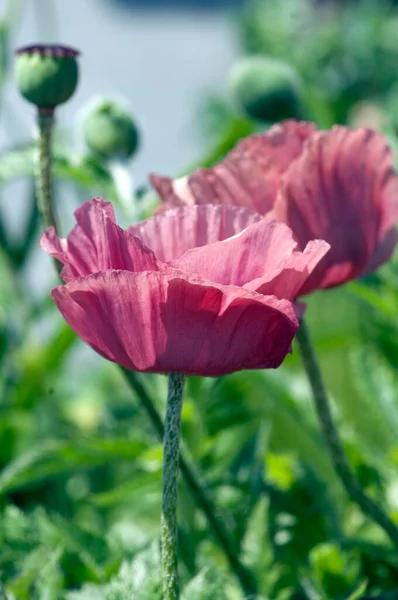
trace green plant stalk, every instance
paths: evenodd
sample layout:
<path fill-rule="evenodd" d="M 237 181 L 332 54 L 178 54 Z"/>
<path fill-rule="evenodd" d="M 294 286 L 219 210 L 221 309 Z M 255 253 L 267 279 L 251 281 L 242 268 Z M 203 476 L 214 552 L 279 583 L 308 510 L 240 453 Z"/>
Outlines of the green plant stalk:
<path fill-rule="evenodd" d="M 164 431 L 164 437 L 162 489 L 161 532 L 161 552 L 163 600 L 178 600 L 179 596 L 178 563 L 178 541 L 177 508 L 179 461 L 181 422 L 184 382 L 184 375 L 177 373 L 170 373 L 168 380 L 168 390 Z"/>
<path fill-rule="evenodd" d="M 37 171 L 36 175 L 37 199 L 39 211 L 45 226 L 52 226 L 57 230 L 57 225 L 53 207 L 52 196 L 52 171 L 51 167 L 52 163 L 52 138 L 54 123 L 54 109 L 38 109 L 38 121 L 37 160 L 36 165 Z"/>
<path fill-rule="evenodd" d="M 35 180 L 36 182 L 36 192 L 38 209 L 43 223 L 45 227 L 52 226 L 58 232 L 57 222 L 53 206 L 52 183 L 52 137 L 54 125 L 54 109 L 49 109 L 39 108 L 37 118 L 38 132 L 37 149 L 36 172 Z M 58 272 L 60 272 L 62 265 L 54 258 L 54 263 Z"/>
<path fill-rule="evenodd" d="M 303 318 L 301 319 L 297 339 L 302 359 L 311 387 L 315 406 L 326 444 L 335 470 L 346 491 L 353 501 L 360 507 L 364 514 L 381 527 L 391 540 L 398 551 L 398 528 L 376 501 L 369 497 L 363 489 L 350 466 L 333 418 L 324 382 L 310 337 L 309 331 Z"/>
<path fill-rule="evenodd" d="M 257 590 L 257 586 L 254 578 L 250 571 L 240 562 L 235 546 L 229 536 L 222 519 L 212 501 L 192 462 L 184 454 L 183 447 L 180 451 L 180 466 L 181 472 L 186 483 L 191 491 L 193 497 L 203 512 L 210 526 L 210 529 L 223 550 L 228 560 L 231 570 L 238 579 L 245 596 L 255 595 Z M 131 388 L 135 392 L 148 415 L 153 425 L 159 440 L 162 441 L 164 434 L 164 427 L 162 418 L 148 393 L 135 372 L 121 368 Z"/>

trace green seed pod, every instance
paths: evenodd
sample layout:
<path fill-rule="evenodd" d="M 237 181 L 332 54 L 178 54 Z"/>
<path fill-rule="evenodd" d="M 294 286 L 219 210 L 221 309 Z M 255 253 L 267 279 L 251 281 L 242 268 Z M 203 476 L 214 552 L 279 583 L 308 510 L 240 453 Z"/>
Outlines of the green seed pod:
<path fill-rule="evenodd" d="M 132 157 L 136 151 L 139 143 L 139 132 L 132 116 L 129 111 L 124 108 L 116 101 L 109 99 L 102 99 L 89 111 L 84 120 L 83 125 L 83 132 L 85 141 L 90 150 L 94 153 L 105 159 L 110 159 L 114 158 L 125 159 Z"/>
<path fill-rule="evenodd" d="M 239 109 L 246 113 L 249 117 L 260 121 L 271 122 L 279 121 L 288 118 L 302 118 L 303 114 L 302 103 L 302 82 L 297 72 L 289 65 L 277 59 L 260 56 L 255 56 L 242 59 L 232 68 L 229 78 L 229 85 L 232 96 Z"/>
<path fill-rule="evenodd" d="M 41 108 L 52 109 L 70 99 L 75 91 L 78 81 L 78 65 L 77 61 L 78 51 L 68 47 L 53 45 L 43 45 L 39 44 L 21 48 L 16 51 L 15 77 L 17 85 L 22 95 L 30 102 Z"/>

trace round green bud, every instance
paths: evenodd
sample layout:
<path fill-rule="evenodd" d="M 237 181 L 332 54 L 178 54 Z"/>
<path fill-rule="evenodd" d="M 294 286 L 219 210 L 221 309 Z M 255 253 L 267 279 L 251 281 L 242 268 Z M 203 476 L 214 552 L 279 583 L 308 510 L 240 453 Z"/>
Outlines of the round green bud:
<path fill-rule="evenodd" d="M 279 121 L 288 118 L 302 118 L 303 112 L 302 105 L 303 87 L 301 79 L 297 72 L 289 65 L 277 59 L 261 56 L 253 56 L 242 59 L 232 68 L 229 78 L 229 85 L 233 99 L 239 108 L 251 118 L 262 121 L 269 122 Z"/>
<path fill-rule="evenodd" d="M 69 100 L 75 91 L 78 83 L 78 66 L 77 57 L 80 53 L 72 48 L 56 45 L 43 45 L 39 44 L 21 48 L 16 51 L 15 77 L 18 88 L 24 98 L 38 107 L 51 109 Z"/>
<path fill-rule="evenodd" d="M 83 122 L 83 132 L 85 141 L 90 150 L 94 153 L 105 159 L 110 159 L 115 158 L 126 159 L 132 157 L 136 151 L 139 143 L 139 132 L 131 113 L 117 102 L 110 99 L 101 99 L 88 113 Z"/>

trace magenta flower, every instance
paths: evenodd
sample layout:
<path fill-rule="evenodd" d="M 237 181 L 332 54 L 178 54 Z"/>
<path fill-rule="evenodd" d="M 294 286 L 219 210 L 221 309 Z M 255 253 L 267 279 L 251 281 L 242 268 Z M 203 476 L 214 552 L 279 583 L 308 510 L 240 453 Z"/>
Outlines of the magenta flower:
<path fill-rule="evenodd" d="M 352 130 L 338 125 L 330 131 L 317 131 L 313 124 L 287 121 L 273 127 L 265 134 L 251 136 L 240 142 L 224 161 L 210 169 L 200 169 L 188 177 L 174 180 L 154 175 L 151 182 L 167 206 L 173 205 L 214 203 L 240 205 L 285 222 L 291 227 L 301 250 L 313 238 L 325 239 L 332 247 L 301 289 L 300 294 L 341 284 L 370 272 L 390 258 L 398 241 L 395 226 L 398 216 L 398 178 L 392 167 L 393 160 L 392 153 L 384 137 L 378 133 L 367 129 Z"/>
<path fill-rule="evenodd" d="M 47 229 L 41 240 L 42 248 L 64 264 L 62 276 L 67 285 L 55 287 L 52 296 L 65 319 L 78 335 L 101 355 L 131 370 L 163 373 L 172 372 L 216 376 L 243 369 L 276 368 L 290 350 L 298 325 L 292 301 L 328 248 L 324 241 L 311 241 L 303 252 L 297 250 L 290 229 L 284 224 L 266 219 L 245 209 L 228 206 L 183 207 L 167 211 L 125 231 L 116 225 L 112 205 L 100 199 L 94 199 L 75 211 L 77 224 L 66 239 L 59 239 L 52 228 Z"/>

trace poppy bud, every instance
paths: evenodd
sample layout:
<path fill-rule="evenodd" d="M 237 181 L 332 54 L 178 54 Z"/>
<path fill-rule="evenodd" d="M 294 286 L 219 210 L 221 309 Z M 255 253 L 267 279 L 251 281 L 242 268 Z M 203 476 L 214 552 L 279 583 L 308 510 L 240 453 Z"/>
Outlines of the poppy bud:
<path fill-rule="evenodd" d="M 21 48 L 16 51 L 16 57 L 15 73 L 17 85 L 22 95 L 30 102 L 41 108 L 51 109 L 67 101 L 73 94 L 78 84 L 78 68 L 77 57 L 80 53 L 72 48 L 56 45 L 37 44 Z"/>
<path fill-rule="evenodd" d="M 251 118 L 262 121 L 273 122 L 289 118 L 302 118 L 302 82 L 297 72 L 289 65 L 277 59 L 260 56 L 254 56 L 242 59 L 233 67 L 229 77 L 229 84 L 233 99 L 239 108 Z"/>
<path fill-rule="evenodd" d="M 139 141 L 139 132 L 130 112 L 118 103 L 113 100 L 107 99 L 102 99 L 91 109 L 85 118 L 83 124 L 83 131 L 86 144 L 92 152 L 106 159 L 128 159 L 136 152 Z"/>

